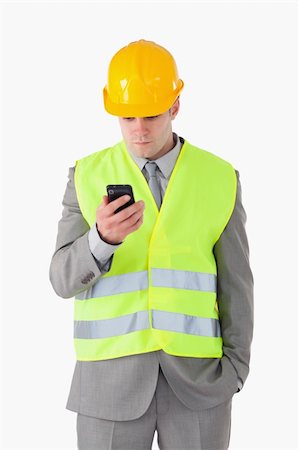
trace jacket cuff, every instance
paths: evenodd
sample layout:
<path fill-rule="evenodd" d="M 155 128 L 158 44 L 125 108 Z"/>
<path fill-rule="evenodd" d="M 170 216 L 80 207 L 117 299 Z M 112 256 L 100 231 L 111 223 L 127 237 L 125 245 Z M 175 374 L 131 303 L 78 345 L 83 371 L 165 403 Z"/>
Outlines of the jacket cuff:
<path fill-rule="evenodd" d="M 242 380 L 238 377 L 237 385 L 238 389 L 238 392 L 242 389 L 243 385 L 243 384 Z"/>

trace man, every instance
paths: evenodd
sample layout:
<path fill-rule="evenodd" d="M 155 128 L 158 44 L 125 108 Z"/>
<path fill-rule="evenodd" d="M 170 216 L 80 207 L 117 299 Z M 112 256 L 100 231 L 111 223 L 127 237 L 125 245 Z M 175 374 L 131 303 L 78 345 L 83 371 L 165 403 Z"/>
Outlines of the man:
<path fill-rule="evenodd" d="M 104 102 L 107 112 L 118 117 L 123 140 L 113 146 L 82 158 L 69 171 L 69 179 L 63 201 L 64 209 L 59 223 L 56 249 L 51 262 L 50 279 L 56 293 L 63 298 L 75 297 L 74 338 L 77 360 L 66 409 L 77 412 L 78 449 L 83 450 L 108 449 L 135 450 L 150 449 L 156 429 L 160 449 L 178 450 L 216 450 L 228 448 L 230 436 L 232 396 L 241 389 L 248 375 L 253 326 L 253 278 L 249 263 L 249 248 L 245 230 L 246 214 L 242 205 L 239 172 L 221 158 L 195 146 L 172 131 L 172 123 L 179 111 L 183 82 L 179 79 L 174 59 L 166 49 L 150 41 L 142 40 L 129 44 L 114 55 L 109 66 L 108 81 L 104 89 Z M 105 191 L 108 184 L 128 184 L 132 186 L 135 202 L 115 213 L 118 208 L 128 203 L 128 198 L 124 195 L 109 203 Z"/>

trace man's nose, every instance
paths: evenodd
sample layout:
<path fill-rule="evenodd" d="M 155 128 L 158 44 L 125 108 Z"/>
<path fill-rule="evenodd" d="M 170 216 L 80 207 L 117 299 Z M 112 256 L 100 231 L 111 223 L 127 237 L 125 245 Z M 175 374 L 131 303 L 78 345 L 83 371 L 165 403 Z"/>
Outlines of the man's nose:
<path fill-rule="evenodd" d="M 135 118 L 134 131 L 139 133 L 140 134 L 146 133 L 147 132 L 147 128 L 146 121 L 145 122 L 144 118 Z"/>

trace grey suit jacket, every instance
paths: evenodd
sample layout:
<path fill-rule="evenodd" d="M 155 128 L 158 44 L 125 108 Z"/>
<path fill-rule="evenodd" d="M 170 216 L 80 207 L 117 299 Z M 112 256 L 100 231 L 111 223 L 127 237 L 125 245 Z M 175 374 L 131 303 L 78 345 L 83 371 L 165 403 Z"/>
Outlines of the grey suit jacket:
<path fill-rule="evenodd" d="M 101 361 L 77 361 L 66 408 L 86 415 L 113 420 L 132 420 L 139 417 L 147 410 L 155 391 L 160 366 L 169 384 L 177 396 L 187 407 L 196 410 L 212 407 L 228 399 L 241 389 L 249 373 L 250 351 L 253 332 L 253 278 L 249 263 L 249 249 L 245 228 L 246 214 L 242 204 L 239 172 L 236 170 L 238 181 L 237 194 L 234 210 L 226 227 L 214 247 L 214 254 L 217 265 L 217 295 L 223 342 L 223 358 L 201 358 L 179 357 L 167 354 L 163 350 Z M 71 298 L 81 291 L 89 288 L 110 268 L 113 256 L 108 260 L 105 267 L 101 266 L 91 251 L 88 239 L 89 226 L 81 214 L 74 184 L 74 167 L 69 169 L 69 179 L 64 196 L 62 217 L 59 222 L 56 246 L 50 267 L 50 280 L 57 295 L 63 298 Z"/>

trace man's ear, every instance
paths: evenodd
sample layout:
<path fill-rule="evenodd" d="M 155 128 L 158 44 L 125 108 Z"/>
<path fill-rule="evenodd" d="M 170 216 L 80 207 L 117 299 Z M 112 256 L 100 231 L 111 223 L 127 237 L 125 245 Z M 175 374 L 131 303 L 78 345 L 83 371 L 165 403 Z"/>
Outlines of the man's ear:
<path fill-rule="evenodd" d="M 173 120 L 175 118 L 179 111 L 180 105 L 179 96 L 174 103 L 171 108 L 171 120 Z"/>

